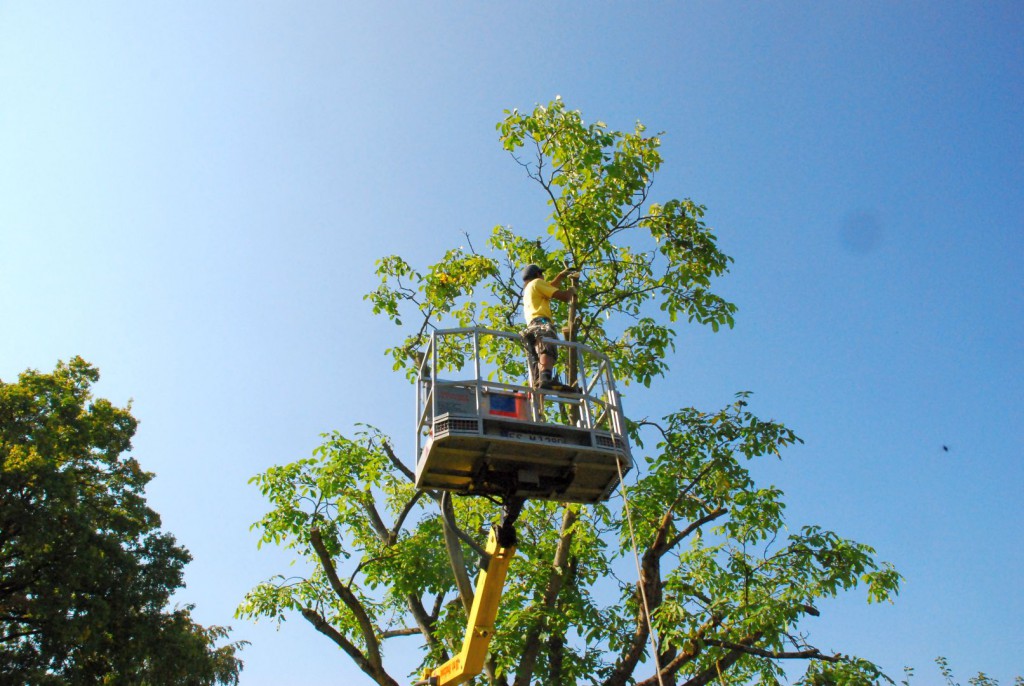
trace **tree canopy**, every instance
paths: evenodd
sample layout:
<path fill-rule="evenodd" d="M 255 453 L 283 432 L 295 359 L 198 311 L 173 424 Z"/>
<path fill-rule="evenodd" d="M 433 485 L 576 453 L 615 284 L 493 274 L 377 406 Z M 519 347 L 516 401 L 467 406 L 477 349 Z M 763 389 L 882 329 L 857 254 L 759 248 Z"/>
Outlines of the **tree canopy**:
<path fill-rule="evenodd" d="M 868 683 L 882 678 L 878 667 L 864 659 L 821 650 L 810 641 L 802 620 L 819 614 L 819 601 L 863 585 L 871 602 L 894 598 L 901 577 L 869 547 L 816 525 L 786 527 L 782 492 L 754 482 L 748 463 L 780 454 L 800 438 L 784 424 L 756 417 L 742 391 L 725 408 L 673 408 L 657 421 L 634 418 L 629 430 L 639 464 L 620 497 L 592 506 L 530 501 L 519 519 L 519 554 L 512 562 L 488 662 L 478 684 L 683 684 L 776 682 L 786 662 L 806 661 L 806 683 Z M 511 110 L 497 126 L 501 143 L 539 188 L 551 209 L 550 224 L 538 235 L 522 235 L 505 226 L 495 227 L 483 245 L 449 250 L 437 262 L 420 270 L 396 254 L 378 262 L 379 286 L 367 295 L 375 313 L 389 317 L 404 333 L 388 351 L 397 370 L 413 374 L 413 359 L 433 328 L 455 325 L 518 331 L 522 266 L 534 262 L 550 275 L 568 264 L 581 272 L 568 335 L 608 355 L 621 381 L 650 388 L 662 405 L 672 406 L 671 384 L 661 385 L 680 322 L 731 328 L 737 308 L 714 291 L 714 282 L 731 264 L 704 220 L 705 208 L 689 199 L 650 200 L 653 179 L 661 164 L 660 139 L 638 123 L 632 132 L 614 131 L 600 121 L 590 124 L 558 99 L 527 113 Z M 484 498 L 454 497 L 415 490 L 411 468 L 416 456 L 401 460 L 390 437 L 364 424 L 351 435 L 332 432 L 311 457 L 272 468 L 253 478 L 272 508 L 255 526 L 265 543 L 287 547 L 307 572 L 270 579 L 247 594 L 238 615 L 282 619 L 297 611 L 379 685 L 402 681 L 387 666 L 393 641 L 418 642 L 424 667 L 437 666 L 459 648 L 472 592 L 472 558 L 482 544 L 481 527 L 499 518 L 496 505 Z M 485 353 L 501 379 L 523 378 L 524 354 L 497 345 Z M 639 577 L 628 574 L 632 543 L 624 503 L 631 509 L 639 556 Z M 439 364 L 456 366 L 464 351 L 450 350 Z M 654 625 L 657 660 L 647 655 Z"/>
<path fill-rule="evenodd" d="M 237 683 L 242 664 L 236 654 L 240 643 L 216 644 L 228 634 L 223 626 L 202 627 L 191 619 L 191 605 L 167 610 L 172 593 L 183 586 L 183 570 L 191 556 L 170 534 L 160 530 L 160 517 L 145 504 L 144 487 L 152 477 L 128 452 L 138 423 L 128 408 L 118 408 L 106 399 L 93 399 L 90 387 L 99 379 L 98 369 L 77 357 L 46 374 L 28 370 L 14 383 L 0 382 L 0 678 L 4 683 L 201 685 Z"/>

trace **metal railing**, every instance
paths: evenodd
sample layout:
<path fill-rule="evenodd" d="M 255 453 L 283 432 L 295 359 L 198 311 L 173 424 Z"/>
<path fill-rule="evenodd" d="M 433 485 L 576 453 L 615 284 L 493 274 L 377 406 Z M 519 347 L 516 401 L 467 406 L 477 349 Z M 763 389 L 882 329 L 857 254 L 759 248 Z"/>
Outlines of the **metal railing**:
<path fill-rule="evenodd" d="M 584 344 L 553 339 L 543 339 L 558 348 L 560 361 L 567 361 L 571 350 L 576 360 L 575 390 L 536 390 L 530 384 L 527 352 L 521 335 L 475 327 L 434 330 L 419 362 L 417 373 L 416 416 L 417 455 L 421 454 L 425 438 L 433 431 L 435 421 L 442 416 L 483 417 L 494 398 L 510 398 L 525 405 L 506 419 L 532 424 L 573 426 L 577 428 L 604 430 L 623 440 L 625 422 L 610 363 L 606 356 Z"/>

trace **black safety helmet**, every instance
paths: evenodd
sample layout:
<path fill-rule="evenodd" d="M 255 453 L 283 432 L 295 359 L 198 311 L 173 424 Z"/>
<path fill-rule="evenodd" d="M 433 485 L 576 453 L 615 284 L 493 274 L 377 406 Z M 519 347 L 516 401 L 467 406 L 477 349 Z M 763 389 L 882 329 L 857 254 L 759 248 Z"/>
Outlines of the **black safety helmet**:
<path fill-rule="evenodd" d="M 534 279 L 543 277 L 543 271 L 537 264 L 529 264 L 524 269 L 522 273 L 522 280 L 524 285 Z"/>

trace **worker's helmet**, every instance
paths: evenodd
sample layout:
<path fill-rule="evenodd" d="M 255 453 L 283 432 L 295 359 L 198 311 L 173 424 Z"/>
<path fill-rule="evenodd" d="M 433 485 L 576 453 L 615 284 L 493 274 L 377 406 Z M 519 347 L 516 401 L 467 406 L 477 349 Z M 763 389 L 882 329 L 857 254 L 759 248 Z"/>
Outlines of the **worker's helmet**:
<path fill-rule="evenodd" d="M 544 275 L 542 270 L 537 264 L 529 264 L 524 269 L 522 273 L 522 280 L 524 285 L 535 278 L 540 278 Z"/>

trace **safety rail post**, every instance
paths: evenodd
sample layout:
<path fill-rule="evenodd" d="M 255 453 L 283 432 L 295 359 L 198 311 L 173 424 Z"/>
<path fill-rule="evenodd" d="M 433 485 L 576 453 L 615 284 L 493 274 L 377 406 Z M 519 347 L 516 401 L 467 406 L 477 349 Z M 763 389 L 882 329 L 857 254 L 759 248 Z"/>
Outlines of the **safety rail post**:
<path fill-rule="evenodd" d="M 437 336 L 436 332 L 431 332 L 430 339 L 430 348 L 432 369 L 431 378 L 431 386 L 432 392 L 430 416 L 431 430 L 433 430 L 437 415 L 437 397 L 438 395 L 437 382 L 439 374 L 438 349 Z"/>
<path fill-rule="evenodd" d="M 474 327 L 471 333 L 472 339 L 475 398 L 477 416 L 482 416 L 483 412 L 482 401 L 482 392 L 479 343 L 479 329 Z"/>
<path fill-rule="evenodd" d="M 435 411 L 433 402 L 434 394 L 434 387 L 432 370 L 436 370 L 436 361 L 433 355 L 434 344 L 432 333 L 427 349 L 418 359 L 417 374 L 416 417 L 416 452 L 417 460 L 423 448 L 422 441 L 422 429 L 425 423 L 429 423 L 432 430 Z M 429 417 L 424 417 L 429 406 L 430 412 Z M 425 375 L 423 369 L 427 370 Z"/>

